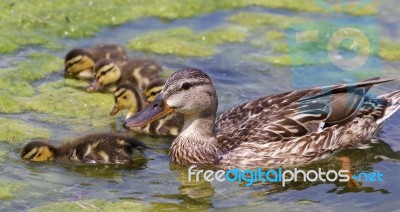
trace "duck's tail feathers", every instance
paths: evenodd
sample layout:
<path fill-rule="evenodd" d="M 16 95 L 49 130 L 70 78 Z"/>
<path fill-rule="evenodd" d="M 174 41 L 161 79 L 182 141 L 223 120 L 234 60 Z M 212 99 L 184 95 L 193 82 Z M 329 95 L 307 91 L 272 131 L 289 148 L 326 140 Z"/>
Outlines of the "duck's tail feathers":
<path fill-rule="evenodd" d="M 379 96 L 380 98 L 385 99 L 388 103 L 388 105 L 386 109 L 383 117 L 377 120 L 378 125 L 382 124 L 386 119 L 393 115 L 396 111 L 400 109 L 400 90 L 398 90 L 393 92 Z"/>

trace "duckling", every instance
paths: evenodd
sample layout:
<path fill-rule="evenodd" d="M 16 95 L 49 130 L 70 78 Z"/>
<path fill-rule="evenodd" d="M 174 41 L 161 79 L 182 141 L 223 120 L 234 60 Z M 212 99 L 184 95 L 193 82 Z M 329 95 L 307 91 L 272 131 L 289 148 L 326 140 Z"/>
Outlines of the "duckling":
<path fill-rule="evenodd" d="M 104 59 L 97 62 L 94 68 L 94 79 L 91 84 L 87 89 L 88 92 L 93 92 L 98 90 L 103 87 L 105 88 L 107 92 L 114 92 L 118 85 L 125 83 L 132 83 L 140 89 L 143 90 L 147 87 L 152 80 L 159 78 L 159 75 L 162 71 L 162 67 L 157 64 L 153 61 L 149 60 L 133 59 L 126 61 L 121 62 L 115 61 L 108 59 Z"/>
<path fill-rule="evenodd" d="M 117 45 L 113 44 L 100 44 L 102 45 L 97 45 L 92 48 L 88 49 L 80 48 L 73 49 L 66 54 L 65 59 L 65 68 L 64 72 L 66 77 L 71 76 L 80 79 L 91 80 L 94 76 L 93 72 L 93 68 L 96 62 L 102 59 L 111 59 L 116 61 L 120 61 L 127 60 L 127 54 L 125 50 L 121 47 Z"/>
<path fill-rule="evenodd" d="M 198 164 L 211 165 L 226 169 L 236 167 L 242 169 L 260 167 L 287 167 L 304 165 L 327 158 L 341 150 L 349 148 L 366 148 L 382 127 L 383 123 L 400 108 L 400 90 L 370 98 L 366 94 L 373 85 L 395 80 L 375 78 L 351 84 L 342 84 L 292 91 L 280 94 L 262 97 L 233 108 L 216 117 L 218 102 L 217 93 L 210 77 L 202 71 L 194 68 L 187 68 L 175 72 L 167 81 L 164 88 L 154 101 L 123 123 L 126 128 L 144 126 L 166 115 L 176 112 L 184 115 L 184 127 L 172 143 L 169 152 L 170 159 L 174 162 L 185 165 Z"/>
<path fill-rule="evenodd" d="M 143 97 L 136 87 L 130 84 L 123 84 L 117 88 L 117 89 L 114 93 L 114 98 L 115 104 L 111 112 L 110 111 L 110 116 L 114 116 L 121 110 L 127 110 L 129 111 L 125 119 L 127 119 L 141 110 L 144 106 L 145 102 Z M 180 114 L 172 114 L 165 117 L 145 126 L 142 128 L 135 127 L 133 128 L 129 128 L 129 130 L 136 132 L 154 135 L 166 136 L 170 135 L 175 136 L 179 133 L 182 128 L 183 124 L 183 116 Z M 155 99 L 152 95 L 156 95 L 159 93 L 151 93 L 150 98 Z M 148 88 L 148 90 L 155 90 L 156 86 L 151 88 Z M 152 85 L 158 85 L 156 83 Z"/>
<path fill-rule="evenodd" d="M 148 147 L 141 142 L 131 137 L 130 137 L 108 133 L 99 133 L 97 134 L 91 134 L 70 142 L 67 142 L 57 147 L 43 141 L 32 141 L 25 146 L 21 154 L 21 158 L 28 160 L 39 162 L 52 161 L 92 164 L 132 164 L 132 154 L 134 149 L 135 149 L 142 153 Z"/>
<path fill-rule="evenodd" d="M 158 78 L 150 82 L 146 89 L 145 94 L 147 101 L 146 103 L 150 103 L 150 102 L 154 101 L 154 100 L 159 93 L 161 92 L 164 87 L 166 80 L 162 78 Z"/>

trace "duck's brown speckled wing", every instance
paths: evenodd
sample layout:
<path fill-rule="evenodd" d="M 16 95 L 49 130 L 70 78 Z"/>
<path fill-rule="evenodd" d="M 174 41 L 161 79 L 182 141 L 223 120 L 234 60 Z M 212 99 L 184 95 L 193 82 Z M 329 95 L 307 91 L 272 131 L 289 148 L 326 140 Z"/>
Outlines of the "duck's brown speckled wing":
<path fill-rule="evenodd" d="M 385 79 L 374 79 L 352 84 L 345 84 L 301 90 L 275 95 L 265 97 L 249 102 L 225 112 L 217 119 L 216 124 L 217 138 L 222 150 L 227 152 L 247 143 L 252 143 L 261 145 L 273 142 L 278 142 L 282 143 L 299 138 L 308 139 L 307 142 L 317 139 L 328 140 L 332 133 L 328 130 L 324 130 L 320 133 L 317 132 L 334 125 L 340 126 L 350 122 L 357 116 L 365 101 L 365 95 L 371 86 L 375 84 L 390 81 Z M 314 132 L 312 139 L 308 136 Z"/>

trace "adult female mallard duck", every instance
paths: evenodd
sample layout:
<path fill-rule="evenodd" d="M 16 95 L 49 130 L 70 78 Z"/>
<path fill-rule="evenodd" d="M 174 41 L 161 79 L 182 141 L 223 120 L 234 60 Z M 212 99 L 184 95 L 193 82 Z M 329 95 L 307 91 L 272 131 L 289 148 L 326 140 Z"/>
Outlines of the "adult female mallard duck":
<path fill-rule="evenodd" d="M 132 154 L 135 149 L 142 153 L 144 149 L 148 148 L 147 146 L 133 138 L 125 136 L 108 133 L 100 133 L 98 134 L 94 134 L 88 135 L 73 141 L 64 143 L 60 146 L 56 147 L 46 142 L 40 141 L 34 141 L 27 144 L 23 149 L 21 156 L 22 159 L 40 162 L 51 161 L 55 160 L 62 162 L 96 164 L 132 164 Z"/>
<path fill-rule="evenodd" d="M 114 97 L 115 104 L 110 114 L 112 116 L 116 115 L 120 110 L 127 110 L 129 111 L 125 119 L 127 119 L 141 110 L 146 103 L 140 91 L 134 86 L 130 84 L 123 84 L 117 88 L 117 90 L 113 93 Z M 182 128 L 183 124 L 183 116 L 180 114 L 170 114 L 153 122 L 141 128 L 137 127 L 129 128 L 131 131 L 153 135 L 158 135 L 165 136 L 170 135 L 175 136 L 179 133 Z M 153 87 L 151 87 L 146 90 L 154 90 L 152 91 L 160 90 L 158 82 L 149 84 Z M 154 95 L 156 95 L 159 93 L 149 92 L 149 98 L 154 99 Z"/>
<path fill-rule="evenodd" d="M 125 121 L 124 126 L 129 127 L 142 126 L 173 112 L 183 113 L 184 117 L 184 125 L 182 131 L 175 139 L 170 148 L 169 155 L 172 161 L 181 164 L 209 164 L 224 167 L 285 167 L 305 164 L 325 158 L 342 149 L 349 148 L 365 147 L 375 135 L 382 123 L 400 107 L 400 90 L 374 98 L 365 96 L 371 86 L 375 84 L 391 81 L 393 79 L 373 79 L 352 84 L 346 84 L 300 90 L 260 98 L 232 109 L 222 114 L 216 120 L 217 102 L 217 97 L 215 89 L 209 76 L 201 71 L 193 68 L 189 68 L 175 72 L 167 81 L 163 90 L 153 102 L 140 112 Z"/>
<path fill-rule="evenodd" d="M 150 60 L 133 59 L 121 62 L 117 62 L 112 60 L 104 59 L 97 62 L 94 68 L 94 79 L 91 84 L 87 89 L 88 92 L 93 92 L 98 90 L 104 88 L 109 92 L 114 92 L 117 86 L 126 83 L 131 83 L 144 91 L 151 81 L 160 77 L 160 73 L 162 72 L 162 67 L 155 63 L 154 61 Z"/>
<path fill-rule="evenodd" d="M 64 62 L 65 64 L 65 71 L 64 69 L 65 76 L 71 76 L 80 79 L 92 80 L 94 76 L 93 73 L 93 68 L 96 62 L 102 59 L 111 59 L 117 61 L 123 61 L 128 59 L 127 54 L 125 50 L 121 47 L 117 45 L 113 44 L 101 44 L 88 49 L 80 48 L 73 49 L 66 54 Z"/>

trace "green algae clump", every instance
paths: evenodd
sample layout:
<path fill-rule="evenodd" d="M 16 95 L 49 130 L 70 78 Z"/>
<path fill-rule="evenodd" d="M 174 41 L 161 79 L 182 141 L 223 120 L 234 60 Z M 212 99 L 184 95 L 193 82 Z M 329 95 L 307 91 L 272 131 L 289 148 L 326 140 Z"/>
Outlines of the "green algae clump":
<path fill-rule="evenodd" d="M 277 66 L 300 66 L 317 64 L 321 64 L 328 63 L 330 59 L 319 59 L 319 60 L 315 58 L 307 58 L 303 56 L 298 56 L 288 55 L 284 54 L 286 55 L 272 56 L 268 56 L 253 58 L 254 60 L 268 63 Z"/>
<path fill-rule="evenodd" d="M 111 120 L 108 115 L 114 103 L 113 100 L 112 95 L 100 93 L 88 93 L 83 91 L 83 89 L 70 87 L 65 85 L 79 86 L 84 84 L 78 81 L 75 83 L 71 82 L 74 80 L 58 80 L 60 81 L 44 84 L 39 86 L 38 91 L 42 92 L 38 95 L 30 98 L 29 102 L 26 103 L 29 110 L 45 114 L 54 115 L 54 119 L 60 116 L 60 120 L 66 120 L 70 119 L 70 124 L 76 127 L 83 129 L 89 125 L 97 127 L 103 127 L 108 125 Z"/>
<path fill-rule="evenodd" d="M 32 45 L 43 45 L 48 47 L 58 49 L 63 47 L 55 44 L 58 38 L 80 38 L 93 36 L 105 26 L 116 26 L 145 17 L 157 17 L 163 19 L 173 20 L 180 18 L 187 18 L 222 10 L 241 8 L 253 6 L 282 9 L 296 11 L 317 13 L 338 12 L 359 16 L 377 14 L 376 4 L 369 2 L 361 4 L 352 3 L 328 5 L 317 1 L 299 0 L 286 0 L 276 1 L 254 0 L 221 0 L 217 1 L 213 0 L 196 1 L 192 0 L 169 1 L 167 0 L 130 0 L 124 1 L 116 0 L 110 1 L 106 0 L 90 1 L 85 1 L 71 0 L 69 1 L 59 0 L 37 2 L 33 1 L 0 1 L 0 26 L 3 30 L 0 33 L 0 53 L 10 53 L 25 46 Z"/>
<path fill-rule="evenodd" d="M 320 1 L 298 0 L 284 0 L 276 1 L 254 0 L 245 1 L 248 5 L 261 6 L 269 8 L 276 8 L 302 12 L 322 13 L 333 12 L 340 13 L 344 13 L 349 15 L 360 16 L 369 16 L 377 14 L 377 8 L 375 3 L 370 1 L 362 2 L 351 2 L 331 4 L 326 3 L 326 1 Z"/>
<path fill-rule="evenodd" d="M 34 53 L 29 56 L 27 60 L 16 62 L 14 67 L 0 70 L 0 113 L 19 113 L 27 110 L 26 103 L 30 101 L 29 99 L 21 97 L 31 97 L 36 94 L 36 90 L 30 83 L 30 82 L 41 79 L 52 73 L 58 72 L 62 66 L 62 59 L 52 55 L 46 54 Z"/>
<path fill-rule="evenodd" d="M 23 102 L 16 100 L 16 98 L 12 96 L 7 93 L 4 93 L 0 95 L 0 113 L 19 113 L 26 110 L 25 109 Z"/>
<path fill-rule="evenodd" d="M 83 200 L 67 202 L 58 202 L 46 204 L 32 209 L 31 212 L 42 211 L 58 211 L 62 212 L 77 211 L 116 211 L 114 212 L 123 211 L 143 211 L 149 208 L 145 205 L 137 201 L 127 201 L 113 202 L 101 200 L 93 199 L 95 200 Z"/>
<path fill-rule="evenodd" d="M 4 76 L 1 71 L 0 74 L 0 93 L 1 95 L 6 94 L 14 96 L 32 96 L 35 94 L 35 90 L 28 82 L 10 77 L 11 76 Z"/>
<path fill-rule="evenodd" d="M 16 64 L 16 71 L 14 71 L 12 76 L 16 78 L 21 77 L 21 79 L 25 80 L 30 82 L 36 80 L 43 78 L 49 75 L 49 74 L 61 71 L 61 67 L 63 67 L 63 60 L 56 56 L 49 54 L 38 53 L 34 53 L 29 55 L 28 60 L 20 62 Z"/>
<path fill-rule="evenodd" d="M 3 182 L 0 182 L 0 188 L 1 186 L 0 193 L 0 200 L 4 200 L 14 198 L 14 193 L 19 192 L 22 188 L 26 186 L 24 183 L 20 183 L 8 182 L 1 181 Z"/>
<path fill-rule="evenodd" d="M 0 117 L 0 141 L 11 143 L 16 142 L 23 142 L 27 140 L 32 139 L 38 138 L 47 139 L 51 137 L 51 131 L 40 127 L 32 126 L 32 125 L 20 120 L 15 120 L 13 119 Z"/>
<path fill-rule="evenodd" d="M 289 51 L 289 47 L 287 43 L 281 42 L 275 42 L 271 44 L 272 47 L 274 51 L 281 53 L 288 53 Z"/>
<path fill-rule="evenodd" d="M 379 56 L 383 59 L 389 61 L 399 61 L 400 59 L 400 43 L 398 43 L 391 41 L 387 39 L 385 39 L 380 42 L 380 47 Z"/>
<path fill-rule="evenodd" d="M 259 27 L 269 25 L 274 27 L 278 29 L 284 29 L 288 27 L 289 26 L 301 23 L 305 23 L 307 19 L 291 17 L 281 15 L 277 15 L 268 13 L 254 12 L 256 13 L 244 12 L 240 12 L 230 17 L 229 20 L 234 23 L 244 26 L 251 30 L 256 28 Z"/>
<path fill-rule="evenodd" d="M 62 59 L 50 54 L 34 53 L 29 56 L 27 60 L 16 62 L 12 68 L 4 69 L 0 69 L 0 85 L 1 93 L 6 93 L 15 96 L 33 96 L 35 93 L 35 89 L 28 83 L 42 78 L 47 76 L 52 73 L 58 72 L 61 68 L 63 63 Z"/>
<path fill-rule="evenodd" d="M 281 31 L 271 30 L 272 31 L 268 31 L 265 35 L 266 39 L 269 41 L 273 41 L 280 40 L 286 38 L 286 37 L 285 33 Z"/>
<path fill-rule="evenodd" d="M 128 48 L 142 51 L 151 52 L 159 54 L 173 54 L 181 56 L 197 56 L 204 57 L 213 55 L 217 52 L 212 47 L 208 46 L 204 46 L 200 44 L 201 38 L 196 35 L 190 28 L 184 27 L 179 27 L 181 28 L 176 28 L 148 33 L 148 34 L 137 37 L 131 40 L 128 45 Z"/>
<path fill-rule="evenodd" d="M 57 81 L 45 82 L 34 88 L 30 86 L 30 84 L 25 81 L 14 79 L 16 81 L 10 80 L 5 80 L 5 82 L 13 83 L 17 82 L 27 84 L 32 90 L 33 94 L 18 96 L 22 93 L 16 91 L 22 88 L 17 86 L 10 87 L 6 90 L 1 91 L 0 102 L 0 112 L 5 113 L 19 113 L 28 111 L 37 113 L 32 116 L 40 121 L 44 121 L 49 124 L 53 124 L 58 125 L 68 123 L 67 127 L 79 132 L 84 131 L 90 126 L 99 127 L 106 127 L 112 120 L 108 115 L 113 105 L 113 97 L 109 94 L 96 93 L 90 94 L 83 91 L 88 82 L 69 79 L 62 79 Z M 18 125 L 8 126 L 4 129 L 3 136 L 0 136 L 0 140 L 22 140 L 30 138 L 47 138 L 51 135 L 50 131 L 39 131 L 42 135 L 38 137 L 33 136 L 30 130 L 24 131 L 30 128 L 29 124 L 22 122 L 22 126 L 18 128 Z M 59 68 L 55 65 L 59 63 L 55 59 L 56 64 L 46 63 L 41 66 L 43 70 L 47 70 L 51 73 Z M 31 75 L 26 79 L 36 79 L 45 75 L 40 74 L 38 75 Z M 7 133 L 7 127 L 12 127 L 9 133 Z M 47 118 L 45 118 L 40 114 L 46 114 Z"/>
<path fill-rule="evenodd" d="M 333 11 L 337 12 L 338 13 L 344 13 L 349 15 L 358 16 L 372 16 L 378 14 L 376 2 L 366 2 L 362 3 L 358 2 L 349 2 L 345 4 L 337 4 L 332 7 Z"/>
<path fill-rule="evenodd" d="M 55 56 L 50 54 L 36 53 L 31 53 L 27 59 L 27 60 L 16 62 L 12 68 L 0 70 L 0 74 L 1 78 L 6 78 L 23 81 L 29 82 L 37 80 L 43 78 L 52 73 L 60 71 L 63 66 L 63 60 Z"/>
<path fill-rule="evenodd" d="M 233 26 L 230 26 L 202 32 L 195 32 L 191 29 L 187 27 L 181 27 L 152 32 L 135 38 L 129 42 L 128 47 L 132 49 L 160 54 L 172 54 L 180 56 L 193 57 L 195 56 L 202 57 L 212 56 L 218 52 L 216 46 L 226 43 L 242 41 L 246 36 L 246 32 L 241 28 Z"/>

